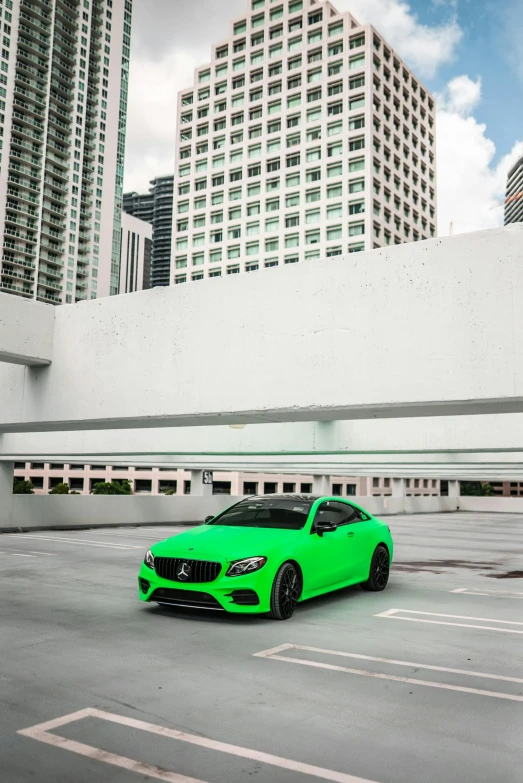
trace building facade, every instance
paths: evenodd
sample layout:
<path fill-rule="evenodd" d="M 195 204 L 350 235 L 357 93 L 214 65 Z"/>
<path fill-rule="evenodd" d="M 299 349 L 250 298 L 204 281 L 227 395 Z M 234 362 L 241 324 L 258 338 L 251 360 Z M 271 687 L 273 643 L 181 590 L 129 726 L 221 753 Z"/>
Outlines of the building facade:
<path fill-rule="evenodd" d="M 0 232 L 2 247 L 0 270 L 0 291 L 58 305 L 118 293 L 120 274 L 120 240 L 132 5 L 132 0 L 90 0 L 4 0 L 2 21 L 3 43 L 0 76 L 2 145 L 0 164 Z"/>
<path fill-rule="evenodd" d="M 181 469 L 150 467 L 123 467 L 17 462 L 15 466 L 15 477 L 33 482 L 36 494 L 46 494 L 60 483 L 67 483 L 72 491 L 89 495 L 96 483 L 123 480 L 129 480 L 134 493 L 158 495 L 170 491 L 177 495 L 191 494 L 191 472 Z M 313 491 L 313 477 L 309 475 L 261 474 L 235 472 L 215 472 L 214 476 L 213 493 L 233 496 L 282 493 L 309 493 Z M 392 478 L 355 478 L 334 476 L 330 478 L 331 493 L 337 496 L 392 496 Z M 438 496 L 442 494 L 440 481 L 436 479 L 407 479 L 406 492 L 407 496 Z"/>
<path fill-rule="evenodd" d="M 129 193 L 124 195 L 123 204 L 124 211 L 152 224 L 153 228 L 153 240 L 151 270 L 151 287 L 168 286 L 170 281 L 173 217 L 174 175 L 166 175 L 154 178 L 151 182 L 151 187 L 148 194 Z"/>
<path fill-rule="evenodd" d="M 505 225 L 518 222 L 523 222 L 523 157 L 521 157 L 509 172 L 507 182 L 504 221 Z"/>
<path fill-rule="evenodd" d="M 130 192 L 123 195 L 123 211 L 128 214 L 148 223 L 152 224 L 154 216 L 154 197 L 153 193 L 141 194 L 134 192 Z"/>
<path fill-rule="evenodd" d="M 371 249 L 436 236 L 435 101 L 409 68 L 371 25 L 360 25 L 350 13 L 339 14 L 331 3 L 314 0 L 250 0 L 249 12 L 232 23 L 231 37 L 213 47 L 212 61 L 196 70 L 194 87 L 179 92 L 174 220 L 173 283 L 179 283 Z"/>
<path fill-rule="evenodd" d="M 119 290 L 121 294 L 150 289 L 151 272 L 152 230 L 151 224 L 143 221 L 124 212 L 121 221 L 121 249 Z"/>

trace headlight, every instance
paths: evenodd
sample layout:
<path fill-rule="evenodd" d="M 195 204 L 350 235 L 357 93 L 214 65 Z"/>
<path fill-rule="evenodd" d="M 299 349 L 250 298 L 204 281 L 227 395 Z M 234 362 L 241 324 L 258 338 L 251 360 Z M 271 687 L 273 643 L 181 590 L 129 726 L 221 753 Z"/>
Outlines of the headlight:
<path fill-rule="evenodd" d="M 267 561 L 267 558 L 262 556 L 248 558 L 233 562 L 230 566 L 226 574 L 228 576 L 238 576 L 248 574 L 261 569 Z"/>
<path fill-rule="evenodd" d="M 152 554 L 151 550 L 148 550 L 144 558 L 144 563 L 145 565 L 153 570 L 155 569 L 154 559 L 154 555 Z"/>

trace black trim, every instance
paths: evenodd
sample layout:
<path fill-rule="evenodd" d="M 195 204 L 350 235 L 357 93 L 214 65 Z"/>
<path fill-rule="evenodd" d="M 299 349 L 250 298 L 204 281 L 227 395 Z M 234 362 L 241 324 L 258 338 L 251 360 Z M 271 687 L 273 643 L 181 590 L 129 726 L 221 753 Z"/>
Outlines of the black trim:
<path fill-rule="evenodd" d="M 231 604 L 232 603 L 243 606 L 256 606 L 260 604 L 259 598 L 257 594 L 254 590 L 249 589 L 245 589 L 241 590 L 235 590 L 226 596 L 232 598 Z"/>
<path fill-rule="evenodd" d="M 223 608 L 216 598 L 207 593 L 198 591 L 167 588 L 157 588 L 150 597 L 148 601 L 169 605 L 180 606 L 190 608 L 218 610 L 223 610 Z"/>

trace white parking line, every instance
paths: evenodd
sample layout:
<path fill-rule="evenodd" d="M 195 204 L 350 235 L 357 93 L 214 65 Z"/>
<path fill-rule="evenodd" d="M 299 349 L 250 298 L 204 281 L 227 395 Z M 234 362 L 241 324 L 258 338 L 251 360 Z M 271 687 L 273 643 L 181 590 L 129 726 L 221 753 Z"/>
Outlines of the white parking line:
<path fill-rule="evenodd" d="M 518 695 L 473 688 L 432 681 L 416 679 L 357 669 L 305 659 L 281 655 L 278 654 L 292 649 L 383 663 L 387 664 L 463 675 L 485 679 L 501 680 L 518 684 L 523 684 L 523 679 L 466 670 L 456 669 L 363 655 L 307 646 L 290 644 L 286 644 L 257 653 L 252 657 L 258 657 L 286 662 L 368 677 L 449 690 L 496 698 L 523 702 L 523 695 Z"/>
<path fill-rule="evenodd" d="M 523 630 L 465 623 L 453 622 L 442 620 L 437 620 L 425 619 L 425 617 L 408 617 L 398 616 L 398 613 L 413 614 L 434 617 L 451 618 L 465 620 L 471 620 L 484 623 L 490 622 L 505 625 L 512 625 L 523 626 L 523 622 L 501 620 L 489 618 L 484 618 L 446 614 L 394 608 L 374 616 L 389 619 L 451 626 L 456 627 L 464 627 L 506 633 L 523 634 Z"/>
<path fill-rule="evenodd" d="M 518 599 L 523 600 L 523 592 L 505 591 L 490 590 L 482 591 L 470 590 L 467 588 L 459 588 L 449 591 L 450 593 L 457 594 L 492 597 Z"/>
<path fill-rule="evenodd" d="M 143 546 L 132 545 L 116 544 L 105 542 L 78 539 L 74 538 L 66 538 L 35 535 L 22 533 L 20 534 L 5 534 L 7 537 L 12 538 L 35 539 L 77 545 L 75 544 L 95 546 L 112 549 L 135 550 L 142 550 Z"/>
<path fill-rule="evenodd" d="M 28 550 L 28 553 L 22 553 L 24 554 L 19 553 L 9 550 L 0 550 L 0 554 L 4 554 L 12 556 L 22 556 L 26 557 L 37 556 L 41 555 L 44 556 L 57 556 L 56 553 L 50 553 L 42 552 L 38 551 Z"/>
<path fill-rule="evenodd" d="M 377 783 L 362 778 L 251 749 L 226 743 L 164 727 L 92 708 L 89 708 L 19 731 L 18 734 L 61 748 L 92 759 L 171 783 L 206 783 L 204 781 L 152 766 L 50 733 L 54 729 L 90 717 L 96 718 L 161 736 L 258 762 L 336 783 Z"/>

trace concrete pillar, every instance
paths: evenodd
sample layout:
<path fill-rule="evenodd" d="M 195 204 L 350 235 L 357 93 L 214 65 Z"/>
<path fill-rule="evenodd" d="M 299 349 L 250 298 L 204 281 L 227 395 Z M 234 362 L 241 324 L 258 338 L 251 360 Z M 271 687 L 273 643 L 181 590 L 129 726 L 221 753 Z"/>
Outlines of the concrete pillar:
<path fill-rule="evenodd" d="M 11 496 L 13 492 L 14 466 L 14 462 L 0 462 L 0 505 L 3 505 L 3 499 L 5 495 Z M 6 501 L 6 506 L 8 505 Z"/>
<path fill-rule="evenodd" d="M 456 480 L 449 480 L 448 485 L 448 497 L 459 498 L 460 496 L 460 482 Z"/>
<path fill-rule="evenodd" d="M 0 462 L 0 530 L 3 527 L 9 527 L 12 522 L 12 510 L 13 506 L 12 502 L 14 469 L 14 462 Z"/>
<path fill-rule="evenodd" d="M 405 497 L 406 493 L 406 480 L 403 478 L 392 478 L 392 497 Z"/>
<path fill-rule="evenodd" d="M 191 481 L 191 495 L 204 496 L 212 496 L 212 491 L 213 489 L 212 484 L 203 484 L 203 475 L 204 471 L 198 470 L 192 470 L 190 479 Z"/>
<path fill-rule="evenodd" d="M 313 493 L 317 495 L 331 495 L 331 487 L 330 476 L 320 475 L 318 476 L 313 476 Z"/>

